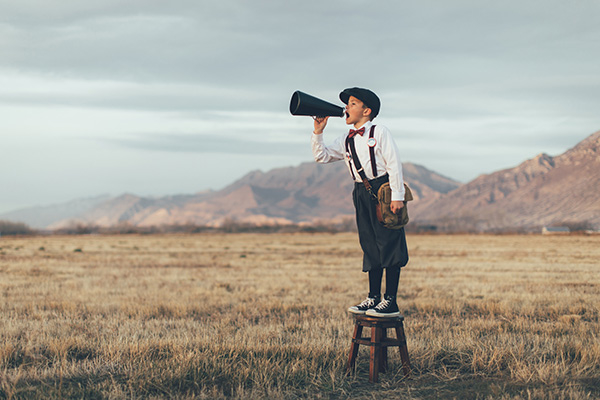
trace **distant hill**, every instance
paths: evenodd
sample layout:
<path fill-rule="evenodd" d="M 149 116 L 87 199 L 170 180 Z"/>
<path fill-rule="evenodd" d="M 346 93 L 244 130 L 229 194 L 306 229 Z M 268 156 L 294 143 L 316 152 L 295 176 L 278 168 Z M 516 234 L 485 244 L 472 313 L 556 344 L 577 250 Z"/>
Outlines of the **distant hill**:
<path fill-rule="evenodd" d="M 73 216 L 85 213 L 93 209 L 97 206 L 110 199 L 110 195 L 102 195 L 93 197 L 78 199 L 63 203 L 52 205 L 39 206 L 20 209 L 11 212 L 0 214 L 0 220 L 6 220 L 20 222 L 24 223 L 33 228 L 44 228 L 60 220 L 72 218 Z"/>
<path fill-rule="evenodd" d="M 149 198 L 128 194 L 91 203 L 87 207 L 75 208 L 71 214 L 57 213 L 54 219 L 46 211 L 42 224 L 36 222 L 36 218 L 43 209 L 39 208 L 20 210 L 18 215 L 26 218 L 31 227 L 55 229 L 81 224 L 107 227 L 125 222 L 138 226 L 152 226 L 178 224 L 190 224 L 218 226 L 231 221 L 259 224 L 313 223 L 317 221 L 338 222 L 353 217 L 354 213 L 351 197 L 353 184 L 345 164 L 341 162 L 323 165 L 311 161 L 295 167 L 278 168 L 267 172 L 253 171 L 221 190 L 189 195 Z M 460 183 L 415 164 L 403 163 L 406 182 L 411 186 L 416 199 L 413 204 L 433 201 L 440 196 L 458 187 Z M 61 209 L 60 204 L 52 209 Z"/>
<path fill-rule="evenodd" d="M 415 221 L 424 224 L 430 224 L 453 230 L 459 229 L 480 230 L 485 231 L 517 228 L 535 230 L 543 226 L 560 225 L 572 225 L 600 229 L 600 136 L 600 131 L 593 134 L 563 154 L 553 157 L 546 154 L 541 154 L 513 168 L 506 169 L 487 175 L 483 175 L 427 204 L 420 208 Z"/>
<path fill-rule="evenodd" d="M 308 162 L 295 167 L 278 168 L 266 172 L 252 171 L 220 191 L 209 191 L 195 194 L 150 198 L 127 194 L 112 198 L 105 196 L 75 201 L 59 205 L 31 208 L 0 215 L 0 219 L 26 223 L 32 227 L 54 229 L 78 225 L 94 225 L 107 227 L 125 223 L 142 227 L 179 224 L 219 226 L 233 221 L 260 225 L 326 222 L 340 222 L 352 220 L 354 213 L 351 197 L 353 185 L 344 163 L 322 164 Z M 403 163 L 405 180 L 412 189 L 415 199 L 410 205 L 411 225 L 442 231 L 469 231 L 540 230 L 542 226 L 568 225 L 600 230 L 600 131 L 593 134 L 563 154 L 556 156 L 541 154 L 515 167 L 480 176 L 465 185 L 418 165 L 409 163 Z"/>

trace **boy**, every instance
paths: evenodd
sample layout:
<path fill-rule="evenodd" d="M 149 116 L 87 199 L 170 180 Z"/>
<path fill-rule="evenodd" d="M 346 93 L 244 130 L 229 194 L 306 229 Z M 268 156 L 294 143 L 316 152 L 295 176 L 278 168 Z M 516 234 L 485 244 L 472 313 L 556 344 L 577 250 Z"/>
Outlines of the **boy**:
<path fill-rule="evenodd" d="M 369 293 L 366 299 L 357 305 L 349 308 L 348 312 L 378 317 L 394 317 L 400 315 L 396 299 L 401 268 L 409 261 L 404 229 L 387 229 L 378 221 L 376 213 L 376 202 L 363 183 L 352 156 L 351 142 L 354 141 L 355 153 L 375 195 L 382 184 L 389 181 L 392 192 L 391 210 L 395 213 L 399 213 L 404 205 L 404 187 L 402 169 L 397 147 L 388 129 L 380 125 L 373 125 L 372 120 L 378 115 L 380 108 L 380 101 L 376 94 L 367 89 L 355 87 L 346 89 L 340 93 L 339 98 L 346 104 L 345 119 L 347 125 L 353 125 L 353 129 L 339 137 L 329 146 L 324 146 L 322 134 L 329 118 L 314 118 L 314 129 L 311 141 L 312 149 L 315 161 L 323 163 L 345 160 L 355 183 L 353 195 L 360 244 L 363 251 L 363 272 L 368 272 L 369 282 Z M 386 269 L 386 291 L 382 300 L 381 293 L 383 273 Z M 374 153 L 374 161 L 370 158 Z"/>

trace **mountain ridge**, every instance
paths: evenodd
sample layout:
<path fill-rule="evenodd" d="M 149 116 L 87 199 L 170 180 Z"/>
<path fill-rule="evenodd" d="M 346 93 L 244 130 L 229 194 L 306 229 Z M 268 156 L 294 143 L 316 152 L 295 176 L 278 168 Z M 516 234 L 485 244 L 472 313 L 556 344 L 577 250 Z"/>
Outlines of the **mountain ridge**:
<path fill-rule="evenodd" d="M 281 167 L 264 172 L 256 170 L 249 172 L 220 190 L 193 195 L 180 195 L 155 198 L 143 197 L 132 194 L 124 194 L 110 198 L 70 217 L 57 219 L 43 226 L 30 223 L 36 219 L 33 214 L 26 222 L 37 228 L 58 229 L 79 225 L 94 225 L 106 227 L 123 223 L 141 226 L 188 224 L 219 226 L 230 221 L 235 221 L 253 224 L 311 224 L 317 221 L 341 221 L 353 217 L 354 213 L 351 197 L 353 184 L 344 163 L 321 164 L 313 162 L 306 162 L 296 166 Z M 460 183 L 416 164 L 403 163 L 405 178 L 415 194 L 416 201 L 432 200 L 457 187 Z M 31 209 L 31 215 L 37 210 Z"/>
<path fill-rule="evenodd" d="M 591 135 L 560 155 L 552 156 L 542 153 L 516 166 L 478 177 L 419 210 L 418 222 L 430 224 L 440 221 L 453 230 L 464 229 L 488 231 L 493 230 L 503 230 L 517 227 L 534 230 L 543 226 L 576 224 L 596 229 L 600 228 L 600 201 L 596 193 L 600 185 L 600 131 Z"/>
<path fill-rule="evenodd" d="M 467 231 L 494 232 L 511 230 L 534 231 L 549 225 L 575 225 L 600 230 L 600 198 L 597 194 L 600 183 L 600 131 L 594 133 L 563 153 L 555 156 L 541 153 L 513 167 L 482 175 L 464 184 L 413 163 L 403 163 L 404 176 L 416 199 L 409 204 L 412 227 L 424 226 L 442 231 Z M 353 184 L 344 163 L 320 164 L 307 161 L 297 166 L 280 167 L 265 172 L 257 170 L 249 172 L 220 190 L 153 198 L 127 194 L 114 197 L 98 197 L 30 210 L 30 218 L 19 220 L 39 229 L 32 221 L 45 222 L 43 228 L 57 229 L 75 225 L 92 225 L 107 227 L 125 223 L 140 227 L 190 224 L 206 226 L 220 226 L 232 221 L 261 225 L 286 224 L 311 224 L 321 222 L 341 222 L 353 219 L 354 213 L 351 197 Z M 27 210 L 18 210 L 11 213 L 0 215 L 0 219 L 27 215 Z M 51 219 L 51 210 L 58 210 Z"/>

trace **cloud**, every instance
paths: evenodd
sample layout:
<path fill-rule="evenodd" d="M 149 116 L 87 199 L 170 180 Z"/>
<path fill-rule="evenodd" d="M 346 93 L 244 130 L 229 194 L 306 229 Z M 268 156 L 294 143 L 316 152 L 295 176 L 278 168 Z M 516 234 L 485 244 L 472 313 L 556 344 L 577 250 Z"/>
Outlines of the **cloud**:
<path fill-rule="evenodd" d="M 11 156 L 0 161 L 5 172 L 8 162 L 18 162 L 17 152 L 34 146 L 37 161 L 50 165 L 62 159 L 66 167 L 78 163 L 97 145 L 120 155 L 110 170 L 136 193 L 143 166 L 155 176 L 172 177 L 146 183 L 143 188 L 155 187 L 157 192 L 173 190 L 172 181 L 187 168 L 194 170 L 197 157 L 229 160 L 226 173 L 207 185 L 237 178 L 249 169 L 264 169 L 312 159 L 307 138 L 313 126 L 310 119 L 289 116 L 288 107 L 291 94 L 298 89 L 336 103 L 340 89 L 361 85 L 377 91 L 384 103 L 377 123 L 387 124 L 402 147 L 402 158 L 465 181 L 485 171 L 512 166 L 542 151 L 558 154 L 600 128 L 596 105 L 600 103 L 598 2 L 523 1 L 484 2 L 469 0 L 380 1 L 354 0 L 287 2 L 237 0 L 221 2 L 139 0 L 98 2 L 26 0 L 0 3 L 0 132 L 3 151 Z M 21 175 L 33 194 L 43 180 L 57 183 L 45 189 L 75 193 L 42 172 Z M 331 121 L 326 134 L 327 141 L 346 130 L 342 120 Z M 103 177 L 102 192 L 112 192 L 110 174 L 92 170 Z M 159 175 L 152 162 L 160 156 L 164 170 Z M 35 143 L 52 144 L 52 155 Z M 82 174 L 92 167 L 78 164 Z M 131 158 L 141 167 L 131 168 Z M 0 175 L 0 185 L 9 179 Z"/>
<path fill-rule="evenodd" d="M 155 134 L 136 135 L 128 138 L 117 138 L 108 140 L 114 144 L 139 150 L 144 150 L 166 152 L 182 152 L 220 154 L 230 155 L 249 154 L 267 156 L 275 154 L 280 156 L 304 154 L 308 155 L 308 151 L 300 151 L 288 141 L 276 141 L 260 140 L 260 136 L 254 135 L 257 140 L 250 140 L 231 135 L 227 137 L 217 134 L 183 134 L 179 133 L 167 134 Z M 308 149 L 308 143 L 304 143 L 304 148 Z"/>

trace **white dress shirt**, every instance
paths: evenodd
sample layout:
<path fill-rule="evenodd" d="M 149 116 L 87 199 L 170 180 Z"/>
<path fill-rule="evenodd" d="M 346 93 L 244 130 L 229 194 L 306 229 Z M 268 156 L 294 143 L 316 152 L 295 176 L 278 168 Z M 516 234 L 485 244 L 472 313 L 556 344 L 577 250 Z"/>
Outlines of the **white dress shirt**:
<path fill-rule="evenodd" d="M 358 135 L 354 136 L 355 147 L 357 155 L 368 179 L 370 180 L 388 173 L 389 181 L 392 194 L 392 201 L 403 201 L 405 192 L 404 187 L 402 167 L 398 149 L 388 129 L 384 126 L 376 125 L 374 133 L 374 137 L 376 141 L 375 147 L 375 155 L 377 170 L 377 176 L 373 176 L 370 157 L 370 152 L 368 143 L 372 122 L 369 121 L 363 125 L 365 132 L 362 136 Z M 346 152 L 345 142 L 348 135 L 348 132 L 339 137 L 329 146 L 325 146 L 323 139 L 323 134 L 313 134 L 311 140 L 312 151 L 316 162 L 323 163 L 327 163 L 344 160 L 348 167 L 352 169 L 356 182 L 363 183 L 354 165 L 350 161 L 352 155 Z"/>

